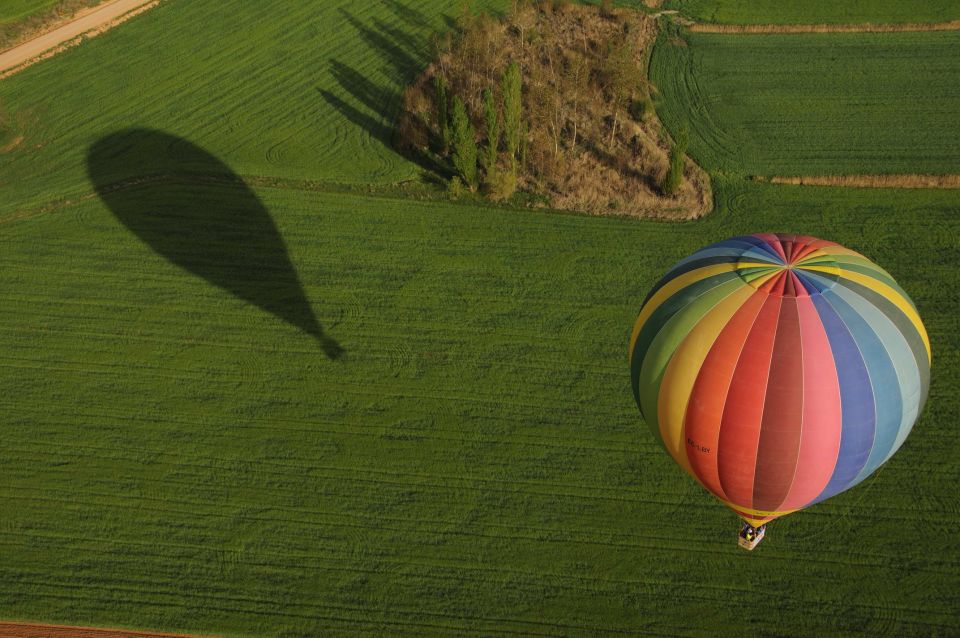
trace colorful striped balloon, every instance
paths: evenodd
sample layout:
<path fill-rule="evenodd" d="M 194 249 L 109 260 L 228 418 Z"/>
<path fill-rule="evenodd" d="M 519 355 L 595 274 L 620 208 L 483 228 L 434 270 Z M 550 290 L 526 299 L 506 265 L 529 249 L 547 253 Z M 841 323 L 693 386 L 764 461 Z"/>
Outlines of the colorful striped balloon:
<path fill-rule="evenodd" d="M 676 264 L 655 286 L 646 299 L 633 330 L 630 345 L 632 385 L 640 411 L 660 442 L 683 469 L 745 520 L 755 526 L 809 506 L 855 486 L 888 460 L 904 442 L 927 398 L 931 352 L 928 336 L 912 301 L 888 273 L 858 253 L 831 242 L 805 236 L 760 234 L 733 238 L 708 246 Z"/>

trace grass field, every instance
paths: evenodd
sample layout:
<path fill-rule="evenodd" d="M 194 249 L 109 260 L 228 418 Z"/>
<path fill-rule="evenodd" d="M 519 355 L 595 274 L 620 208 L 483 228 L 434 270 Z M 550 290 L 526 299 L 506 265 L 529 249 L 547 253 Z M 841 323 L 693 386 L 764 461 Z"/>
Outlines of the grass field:
<path fill-rule="evenodd" d="M 522 631 L 547 634 L 696 633 L 723 627 L 761 631 L 775 617 L 786 633 L 927 633 L 952 627 L 960 567 L 953 534 L 958 522 L 954 373 L 957 359 L 957 197 L 955 193 L 855 192 L 719 183 L 722 212 L 698 224 L 669 225 L 267 189 L 259 193 L 278 226 L 320 321 L 347 353 L 342 361 L 329 361 L 311 337 L 172 265 L 128 232 L 97 200 L 2 227 L 3 437 L 0 472 L 5 507 L 0 548 L 0 613 L 6 617 L 248 635 L 301 636 L 329 631 L 419 633 Z M 674 468 L 640 424 L 625 378 L 624 343 L 642 296 L 668 263 L 708 241 L 757 228 L 818 231 L 872 255 L 911 291 L 930 329 L 936 357 L 929 406 L 912 437 L 891 464 L 857 490 L 777 523 L 761 552 L 748 556 L 733 546 L 734 519 Z M 197 193 L 147 190 L 143 198 L 162 210 L 170 196 L 189 207 Z M 209 187 L 205 197 L 242 198 L 232 187 Z"/>
<path fill-rule="evenodd" d="M 683 44 L 665 37 L 651 59 L 651 78 L 661 93 L 658 111 L 670 129 L 688 125 L 691 133 L 690 152 L 708 169 L 763 175 L 898 173 L 960 173 L 960 127 L 955 126 L 960 108 L 960 31 L 933 32 L 869 34 L 744 35 L 685 34 Z"/>
<path fill-rule="evenodd" d="M 40 13 L 49 9 L 57 4 L 59 0 L 5 0 L 0 6 L 0 25 L 17 21 Z"/>
<path fill-rule="evenodd" d="M 804 0 L 800 2 L 784 2 L 780 0 L 666 0 L 664 8 L 680 10 L 682 14 L 700 21 L 739 24 L 799 24 L 822 23 L 869 23 L 938 22 L 960 19 L 960 5 L 953 0 L 926 0 L 906 2 L 902 0 Z"/>
<path fill-rule="evenodd" d="M 79 194 L 88 190 L 83 169 L 84 151 L 101 136 L 129 126 L 148 125 L 189 139 L 220 157 L 226 157 L 236 172 L 352 183 L 385 183 L 418 177 L 422 168 L 396 154 L 390 146 L 391 129 L 403 85 L 428 61 L 431 51 L 429 36 L 457 14 L 457 2 L 437 0 L 406 4 L 396 0 L 373 3 L 333 0 L 300 2 L 277 9 L 275 4 L 228 0 L 220 2 L 169 0 L 140 18 L 59 56 L 55 63 L 36 66 L 0 83 L 0 105 L 28 121 L 22 132 L 26 138 L 16 152 L 0 156 L 0 173 L 5 183 L 0 212 Z M 116 65 L 117 51 L 123 51 L 123 66 Z M 477 5 L 503 7 L 506 0 Z"/>
<path fill-rule="evenodd" d="M 691 120 L 691 153 L 715 172 L 716 212 L 696 223 L 669 224 L 369 196 L 344 190 L 417 177 L 422 168 L 390 152 L 382 138 L 395 91 L 418 57 L 398 57 L 455 10 L 453 2 L 369 4 L 352 24 L 353 5 L 316 0 L 277 12 L 275 3 L 168 1 L 153 12 L 0 84 L 3 103 L 30 116 L 24 144 L 0 160 L 0 558 L 0 618 L 160 629 L 227 636 L 408 635 L 950 635 L 960 603 L 958 376 L 960 360 L 960 191 L 866 190 L 781 186 L 741 180 L 757 166 L 712 149 L 708 137 L 741 121 L 715 104 Z M 813 233 L 865 252 L 893 273 L 918 304 L 935 352 L 929 403 L 912 436 L 888 465 L 853 491 L 773 524 L 764 545 L 751 555 L 735 548 L 736 519 L 676 468 L 640 421 L 629 387 L 626 346 L 632 322 L 648 289 L 674 261 L 713 240 L 757 230 Z M 848 155 L 828 161 L 784 148 L 775 174 L 855 165 Z M 135 172 L 165 173 L 184 166 L 200 174 L 182 182 L 158 180 L 111 191 L 110 184 Z M 690 96 L 663 85 L 660 108 L 671 128 L 684 119 Z M 659 73 L 683 55 L 715 54 L 698 35 L 683 51 L 664 48 L 654 58 Z M 304 303 L 341 356 L 301 327 Z M 950 100 L 905 135 L 944 126 Z M 274 189 L 255 177 L 323 182 Z M 160 129 L 166 135 L 114 136 L 135 125 Z M 942 50 L 921 47 L 925 64 L 942 64 Z M 937 141 L 942 165 L 951 164 L 945 142 Z M 856 62 L 863 49 L 838 50 Z M 251 176 L 245 187 L 230 172 Z"/>

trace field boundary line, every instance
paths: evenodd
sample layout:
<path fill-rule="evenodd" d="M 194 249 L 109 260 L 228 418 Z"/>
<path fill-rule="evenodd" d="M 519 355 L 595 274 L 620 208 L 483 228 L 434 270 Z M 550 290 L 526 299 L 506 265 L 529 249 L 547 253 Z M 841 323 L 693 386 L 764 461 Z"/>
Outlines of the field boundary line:
<path fill-rule="evenodd" d="M 264 188 L 276 190 L 348 195 L 405 201 L 441 202 L 454 206 L 458 205 L 500 207 L 480 201 L 457 201 L 431 194 L 407 195 L 400 190 L 413 180 L 378 184 L 360 184 L 300 179 L 263 175 L 227 175 L 222 173 L 170 172 L 166 173 L 154 173 L 117 181 L 103 187 L 105 192 L 119 192 L 147 185 L 163 185 L 179 183 L 194 185 L 234 186 L 243 185 L 253 188 Z M 68 208 L 97 197 L 98 192 L 91 190 L 24 208 L 14 210 L 0 216 L 0 225 L 16 222 Z"/>
<path fill-rule="evenodd" d="M 199 638 L 199 636 L 184 634 L 177 634 L 139 630 L 101 628 L 12 621 L 0 621 L 0 638 Z"/>
<path fill-rule="evenodd" d="M 407 198 L 393 191 L 397 184 L 386 184 L 383 191 L 358 188 L 354 185 L 306 180 L 299 180 L 257 175 L 243 175 L 238 178 L 224 175 L 180 173 L 153 174 L 116 182 L 105 187 L 111 192 L 122 191 L 146 185 L 175 183 L 204 184 L 224 186 L 233 186 L 242 183 L 255 187 L 306 192 L 329 193 L 340 193 L 366 197 L 424 201 L 421 197 Z M 960 174 L 863 174 L 855 175 L 773 176 L 751 176 L 752 180 L 785 185 L 822 186 L 861 188 L 932 189 L 960 189 Z M 61 198 L 32 208 L 16 210 L 0 217 L 0 225 L 16 222 L 57 211 L 90 200 L 97 196 L 96 192 L 90 191 L 70 198 Z"/>
<path fill-rule="evenodd" d="M 696 22 L 685 23 L 692 32 L 724 34 L 798 34 L 821 33 L 876 33 L 960 30 L 960 20 L 931 23 L 863 23 L 829 24 L 824 23 L 808 24 L 723 24 Z"/>
<path fill-rule="evenodd" d="M 161 0 L 114 0 L 99 6 L 95 9 L 53 29 L 39 34 L 32 38 L 0 53 L 0 81 L 22 70 L 80 44 L 86 39 L 94 37 L 160 4 Z"/>
<path fill-rule="evenodd" d="M 225 186 L 232 186 L 242 183 L 252 187 L 319 193 L 338 193 L 364 197 L 386 198 L 407 201 L 444 201 L 454 206 L 458 203 L 442 199 L 407 197 L 394 191 L 401 183 L 377 185 L 382 189 L 372 189 L 352 184 L 291 179 L 259 175 L 245 175 L 234 177 L 223 175 L 185 173 L 181 174 L 164 173 L 148 175 L 116 182 L 105 187 L 110 192 L 122 191 L 146 185 L 176 183 L 205 184 Z M 824 186 L 859 188 L 937 189 L 960 189 L 960 174 L 931 175 L 927 174 L 887 174 L 863 175 L 779 176 L 751 176 L 752 180 L 785 185 Z M 98 194 L 92 190 L 67 198 L 60 198 L 34 207 L 16 210 L 0 216 L 0 226 L 58 211 L 95 198 Z"/>
<path fill-rule="evenodd" d="M 880 174 L 876 175 L 833 175 L 811 176 L 775 176 L 759 179 L 777 184 L 812 186 L 825 186 L 863 188 L 933 189 L 960 189 L 960 174 L 931 175 L 919 174 Z"/>

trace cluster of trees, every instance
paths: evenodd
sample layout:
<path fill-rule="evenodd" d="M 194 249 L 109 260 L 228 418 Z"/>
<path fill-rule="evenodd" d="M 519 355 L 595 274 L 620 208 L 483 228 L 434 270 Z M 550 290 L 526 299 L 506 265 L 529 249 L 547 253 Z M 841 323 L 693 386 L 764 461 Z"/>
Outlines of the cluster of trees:
<path fill-rule="evenodd" d="M 647 198 L 675 195 L 683 182 L 685 141 L 679 138 L 668 150 L 653 108 L 645 73 L 645 53 L 655 34 L 655 24 L 638 12 L 614 8 L 608 2 L 598 7 L 572 4 L 566 0 L 515 0 L 513 10 L 499 19 L 465 10 L 458 19 L 455 31 L 439 38 L 437 61 L 407 90 L 398 129 L 401 146 L 432 154 L 452 172 L 451 190 L 481 191 L 493 199 L 508 199 L 519 186 L 552 199 L 579 189 L 582 202 L 606 206 L 645 189 Z M 619 183 L 611 183 L 610 175 L 619 175 Z"/>

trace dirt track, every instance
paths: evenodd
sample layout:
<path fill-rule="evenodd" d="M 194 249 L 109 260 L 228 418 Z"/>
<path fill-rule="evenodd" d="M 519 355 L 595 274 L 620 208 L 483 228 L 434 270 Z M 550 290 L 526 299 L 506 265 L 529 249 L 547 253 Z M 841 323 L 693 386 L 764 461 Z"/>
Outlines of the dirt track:
<path fill-rule="evenodd" d="M 50 31 L 43 33 L 0 54 L 0 79 L 28 66 L 33 62 L 47 58 L 51 52 L 57 52 L 70 45 L 86 34 L 99 33 L 116 24 L 135 13 L 155 5 L 160 0 L 114 0 L 82 15 L 77 18 Z"/>
<path fill-rule="evenodd" d="M 960 175 L 952 174 L 942 175 L 891 174 L 887 175 L 800 176 L 792 177 L 773 176 L 768 180 L 773 183 L 799 185 L 822 186 L 837 186 L 863 188 L 925 188 L 956 189 L 960 188 Z"/>
<path fill-rule="evenodd" d="M 693 23 L 689 25 L 690 31 L 707 33 L 772 34 L 776 33 L 787 34 L 814 33 L 875 33 L 921 31 L 935 31 L 956 30 L 960 29 L 960 20 L 947 22 L 933 23 L 905 23 L 875 24 L 871 23 L 855 24 L 762 24 L 752 25 L 730 24 Z"/>
<path fill-rule="evenodd" d="M 179 634 L 155 633 L 139 631 L 66 626 L 22 623 L 0 622 L 0 638 L 196 638 Z"/>

